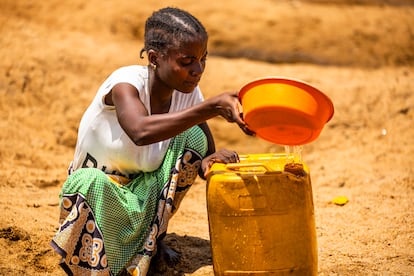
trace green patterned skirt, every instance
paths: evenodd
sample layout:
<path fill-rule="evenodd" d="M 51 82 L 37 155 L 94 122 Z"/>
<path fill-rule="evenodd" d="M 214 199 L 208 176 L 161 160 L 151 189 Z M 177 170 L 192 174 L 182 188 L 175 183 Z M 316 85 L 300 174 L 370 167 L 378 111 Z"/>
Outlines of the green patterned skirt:
<path fill-rule="evenodd" d="M 178 208 L 182 199 L 197 177 L 202 158 L 207 152 L 207 140 L 202 130 L 196 126 L 175 137 L 172 141 L 161 166 L 156 171 L 142 173 L 125 185 L 120 185 L 99 169 L 91 168 L 80 168 L 70 175 L 64 184 L 60 196 L 60 226 L 50 245 L 62 256 L 61 267 L 70 275 L 116 275 L 125 268 L 132 275 L 146 275 L 152 257 L 156 251 L 156 242 L 158 238 L 166 233 L 169 220 Z"/>

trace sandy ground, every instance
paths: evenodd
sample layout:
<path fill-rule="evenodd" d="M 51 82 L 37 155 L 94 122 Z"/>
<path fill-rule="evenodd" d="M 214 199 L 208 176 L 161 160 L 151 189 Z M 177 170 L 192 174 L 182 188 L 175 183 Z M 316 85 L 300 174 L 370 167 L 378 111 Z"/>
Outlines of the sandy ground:
<path fill-rule="evenodd" d="M 303 147 L 303 158 L 311 171 L 315 207 L 320 275 L 414 275 L 414 217 L 412 209 L 414 194 L 414 2 L 409 0 L 369 1 L 273 1 L 269 0 L 245 1 L 192 1 L 188 0 L 166 1 L 56 1 L 0 0 L 0 178 L 0 257 L 0 275 L 65 275 L 57 265 L 58 258 L 48 244 L 57 229 L 59 190 L 66 177 L 66 169 L 73 154 L 79 120 L 101 82 L 111 71 L 119 66 L 147 62 L 137 57 L 142 46 L 143 23 L 152 11 L 166 5 L 178 6 L 193 12 L 204 24 L 210 33 L 210 41 L 208 65 L 201 86 L 206 97 L 225 90 L 237 91 L 243 84 L 255 78 L 271 75 L 299 78 L 311 83 L 326 93 L 334 102 L 335 114 L 316 141 Z M 213 275 L 209 240 L 204 181 L 199 180 L 185 199 L 177 215 L 171 222 L 169 239 L 182 254 L 182 261 L 171 273 L 175 275 Z M 284 151 L 283 147 L 244 135 L 238 128 L 219 119 L 211 119 L 210 123 L 218 146 L 235 149 L 240 153 L 266 153 Z M 348 197 L 350 202 L 343 206 L 332 204 L 331 199 L 341 195 Z"/>

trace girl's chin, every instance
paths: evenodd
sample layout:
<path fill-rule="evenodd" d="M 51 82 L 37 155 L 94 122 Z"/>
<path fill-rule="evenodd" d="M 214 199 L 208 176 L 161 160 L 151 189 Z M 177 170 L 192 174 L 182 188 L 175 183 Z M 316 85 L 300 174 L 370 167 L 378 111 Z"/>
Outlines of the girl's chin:
<path fill-rule="evenodd" d="M 190 93 L 194 91 L 194 89 L 198 86 L 190 85 L 185 85 L 183 86 L 178 89 L 175 90 L 179 90 L 177 91 L 184 93 Z"/>

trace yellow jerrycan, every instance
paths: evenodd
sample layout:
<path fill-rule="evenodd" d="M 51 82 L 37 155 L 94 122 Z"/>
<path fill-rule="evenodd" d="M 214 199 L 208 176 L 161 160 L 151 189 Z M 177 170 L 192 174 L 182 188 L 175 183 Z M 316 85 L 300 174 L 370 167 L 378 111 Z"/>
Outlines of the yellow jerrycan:
<path fill-rule="evenodd" d="M 313 199 L 309 168 L 303 163 L 288 163 L 287 154 L 251 154 L 240 156 L 240 163 L 227 164 L 215 163 L 208 174 L 207 183 L 207 203 L 210 239 L 214 271 L 215 275 L 317 275 L 317 255 L 316 234 Z"/>

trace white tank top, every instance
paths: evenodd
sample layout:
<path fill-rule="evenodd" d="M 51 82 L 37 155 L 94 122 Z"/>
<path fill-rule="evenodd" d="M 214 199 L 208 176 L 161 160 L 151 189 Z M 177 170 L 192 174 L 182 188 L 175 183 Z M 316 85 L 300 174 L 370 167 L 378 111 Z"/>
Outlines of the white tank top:
<path fill-rule="evenodd" d="M 133 65 L 120 68 L 113 72 L 104 82 L 99 89 L 95 97 L 83 116 L 81 120 L 78 132 L 78 138 L 73 161 L 70 170 L 73 171 L 79 168 L 86 167 L 93 167 L 98 168 L 106 173 L 120 175 L 133 178 L 136 173 L 143 172 L 154 171 L 161 165 L 171 139 L 166 140 L 146 146 L 138 146 L 134 144 L 121 127 L 117 119 L 115 107 L 104 104 L 104 98 L 117 83 L 128 83 L 134 86 L 139 92 L 139 97 L 151 115 L 150 101 L 150 97 L 148 89 L 148 68 L 145 66 Z M 198 87 L 191 93 L 182 93 L 174 90 L 170 109 L 169 113 L 185 109 L 203 101 L 203 97 Z"/>

